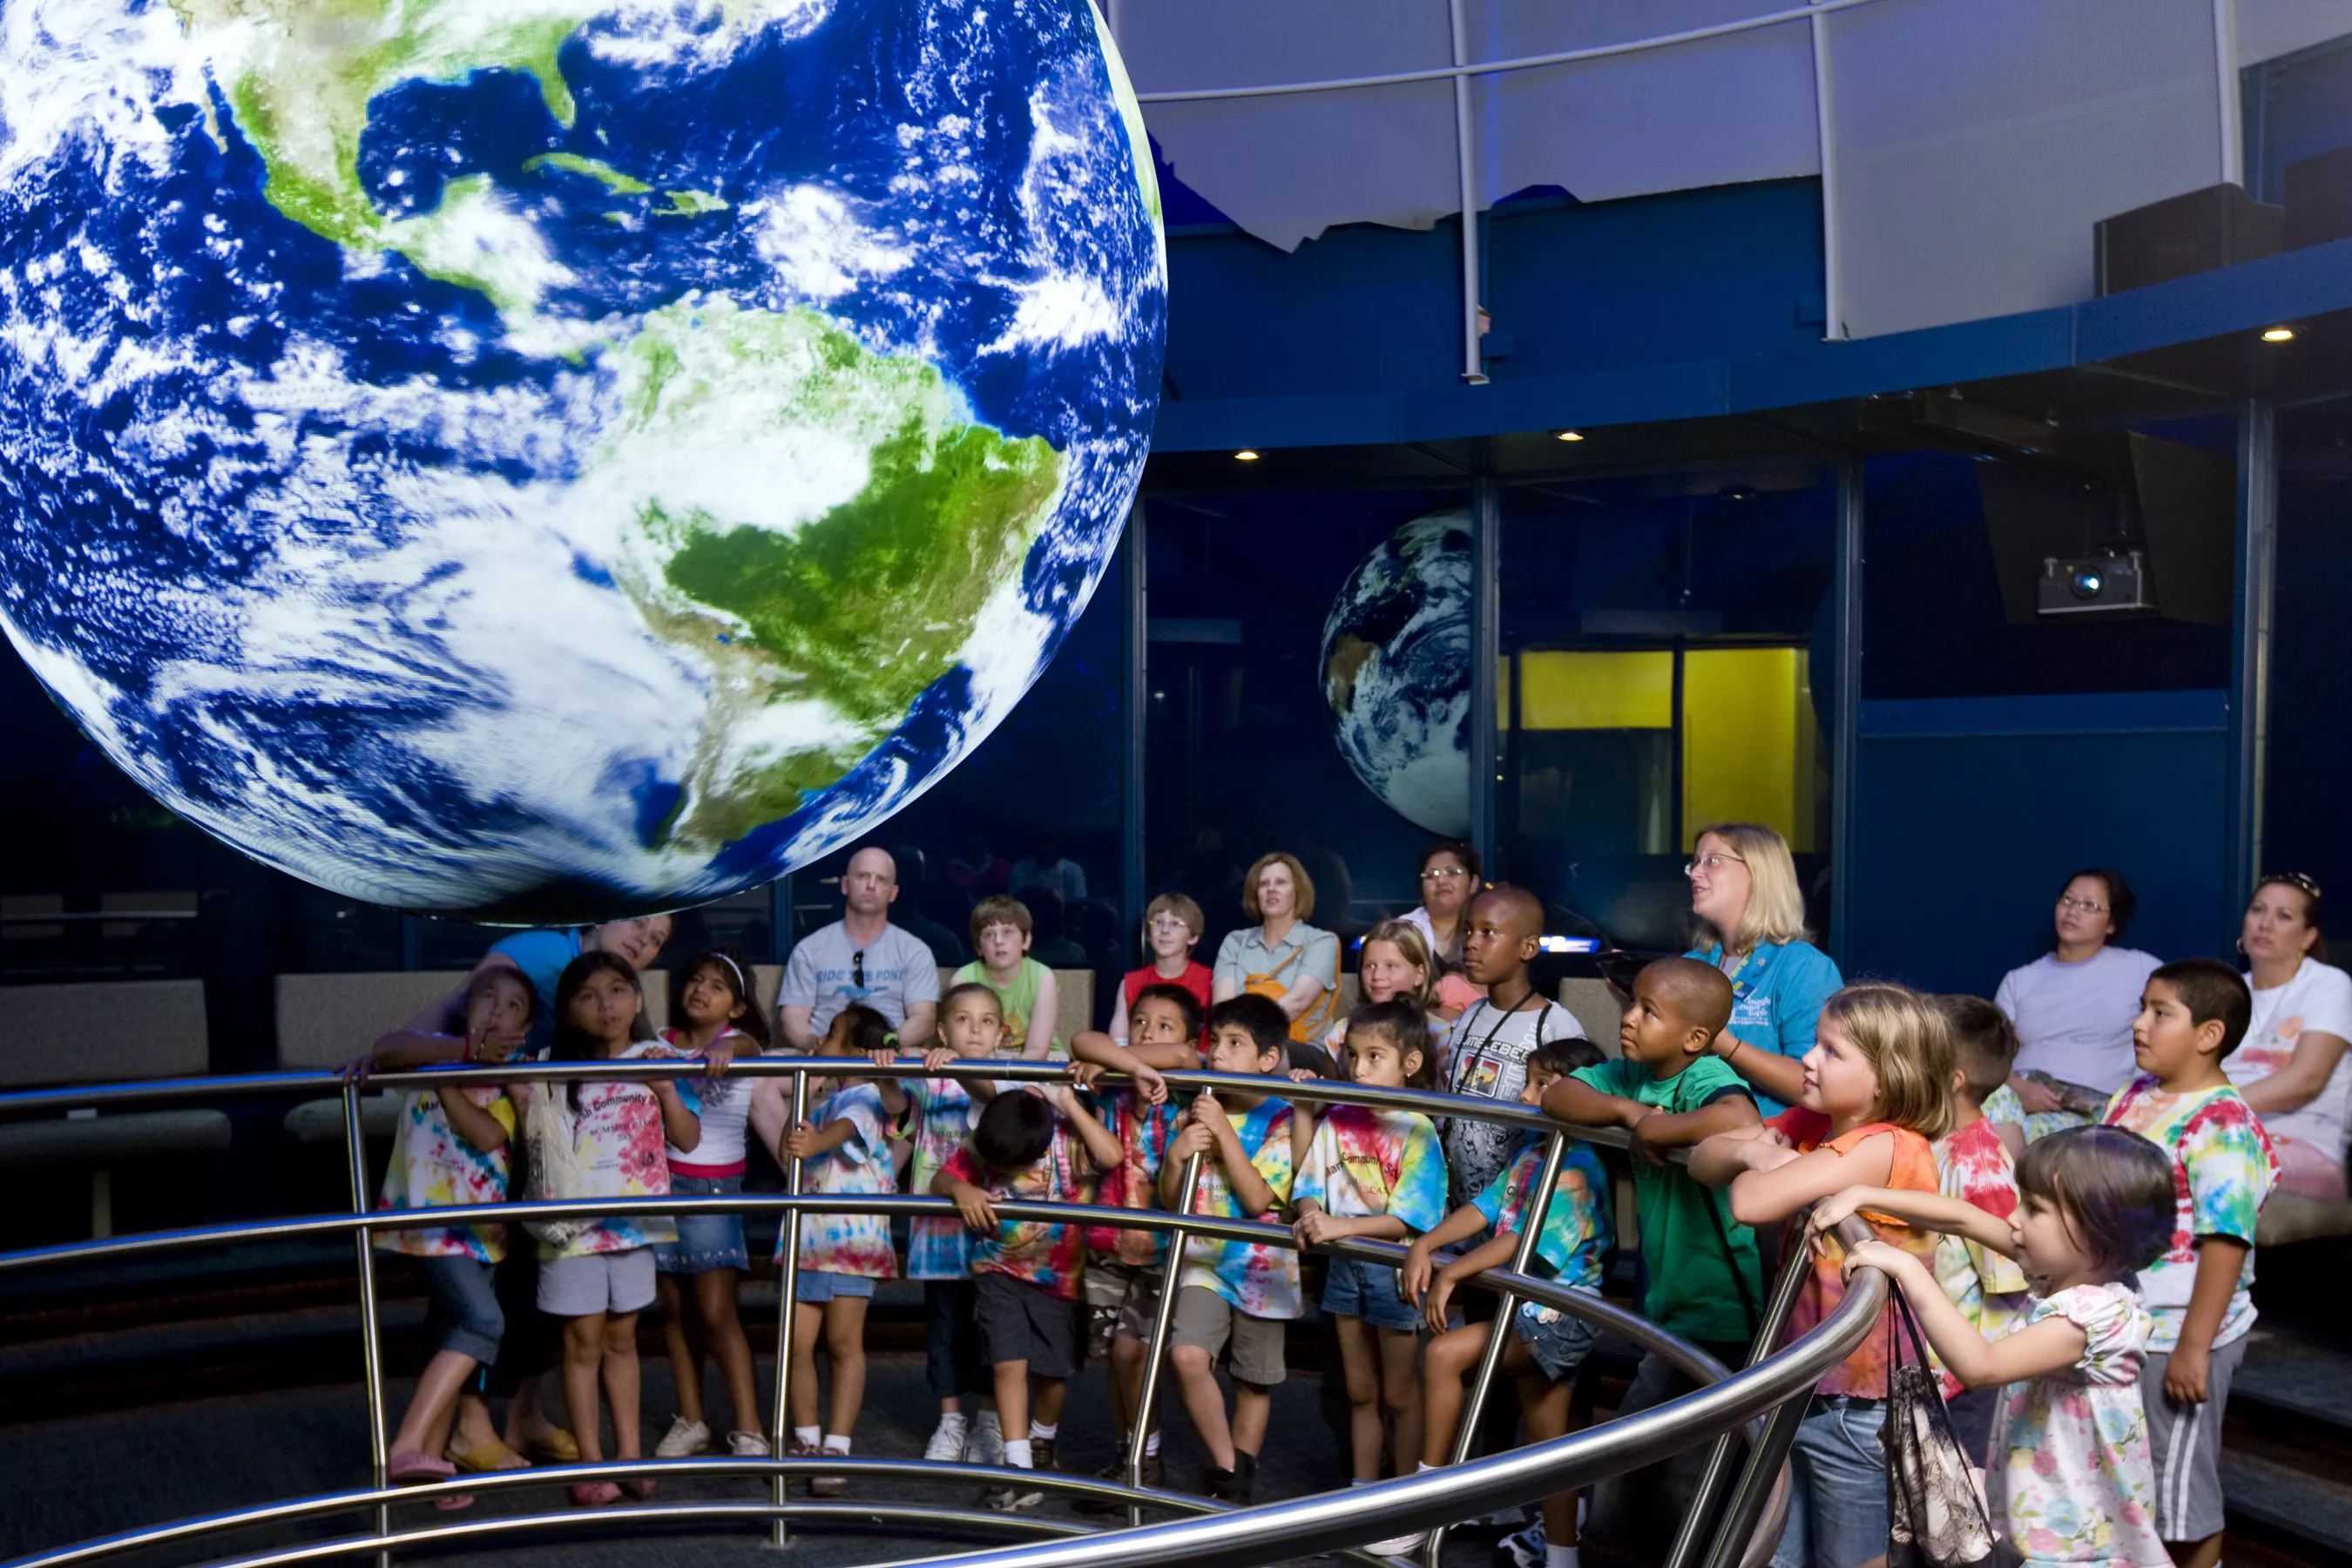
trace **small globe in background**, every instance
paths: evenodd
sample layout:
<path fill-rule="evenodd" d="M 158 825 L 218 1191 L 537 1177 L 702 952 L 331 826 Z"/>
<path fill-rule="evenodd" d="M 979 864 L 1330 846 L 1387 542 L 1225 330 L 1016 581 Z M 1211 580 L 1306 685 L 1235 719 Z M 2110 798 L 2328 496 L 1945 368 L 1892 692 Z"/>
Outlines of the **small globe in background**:
<path fill-rule="evenodd" d="M 1322 633 L 1320 668 L 1338 747 L 1361 782 L 1398 814 L 1432 833 L 1461 837 L 1470 828 L 1471 516 L 1464 508 L 1429 513 L 1406 522 L 1353 569 L 1336 596 Z"/>
<path fill-rule="evenodd" d="M 0 0 L 0 621 L 33 671 L 114 763 L 177 813 L 270 865 L 359 900 L 490 921 L 589 920 L 708 900 L 761 883 L 859 837 L 939 779 L 1012 710 L 1077 617 L 1109 560 L 1154 422 L 1164 336 L 1165 250 L 1141 113 L 1088 0 L 959 7 L 916 0 Z"/>

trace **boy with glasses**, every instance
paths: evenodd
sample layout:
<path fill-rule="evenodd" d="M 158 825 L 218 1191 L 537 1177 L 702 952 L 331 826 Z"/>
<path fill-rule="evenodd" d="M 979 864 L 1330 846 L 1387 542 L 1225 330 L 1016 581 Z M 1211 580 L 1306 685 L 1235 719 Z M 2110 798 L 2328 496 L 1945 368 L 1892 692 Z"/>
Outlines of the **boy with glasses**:
<path fill-rule="evenodd" d="M 1129 1021 L 1145 987 L 1175 984 L 1192 994 L 1203 1017 L 1212 1005 L 1213 970 L 1192 956 L 1204 931 L 1204 917 L 1197 902 L 1181 893 L 1163 893 L 1150 901 L 1146 910 L 1145 933 L 1154 962 L 1125 974 L 1108 1029 L 1114 1042 L 1123 1047 L 1129 1043 Z"/>

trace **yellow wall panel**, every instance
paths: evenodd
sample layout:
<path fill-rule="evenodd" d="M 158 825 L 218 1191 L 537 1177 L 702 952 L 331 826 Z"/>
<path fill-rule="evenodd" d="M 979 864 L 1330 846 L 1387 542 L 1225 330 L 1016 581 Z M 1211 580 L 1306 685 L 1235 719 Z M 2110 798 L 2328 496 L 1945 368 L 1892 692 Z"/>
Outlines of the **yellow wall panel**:
<path fill-rule="evenodd" d="M 1673 725 L 1673 655 L 1669 650 L 1617 652 L 1540 651 L 1519 655 L 1519 721 L 1521 730 L 1595 730 L 1671 729 Z"/>
<path fill-rule="evenodd" d="M 1684 679 L 1684 847 L 1707 824 L 1726 820 L 1751 821 L 1775 827 L 1797 847 L 1810 847 L 1811 820 L 1810 778 L 1800 784 L 1800 763 L 1811 768 L 1810 748 L 1800 748 L 1800 723 L 1812 722 L 1809 701 L 1801 700 L 1805 653 L 1800 647 L 1692 649 L 1685 654 Z"/>

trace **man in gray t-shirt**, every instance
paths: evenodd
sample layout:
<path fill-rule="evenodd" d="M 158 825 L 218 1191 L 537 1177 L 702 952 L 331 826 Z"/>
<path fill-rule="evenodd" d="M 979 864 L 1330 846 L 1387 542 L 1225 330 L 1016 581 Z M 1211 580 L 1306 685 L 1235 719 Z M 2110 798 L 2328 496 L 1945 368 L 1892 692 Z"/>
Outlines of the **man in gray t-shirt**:
<path fill-rule="evenodd" d="M 881 1013 L 898 1031 L 902 1050 L 911 1055 L 933 1038 L 940 992 L 935 957 L 923 941 L 887 921 L 887 909 L 898 894 L 895 863 L 886 850 L 868 847 L 853 856 L 842 879 L 845 907 L 845 919 L 816 931 L 793 948 L 779 993 L 781 1022 L 786 1044 L 796 1052 L 813 1053 L 835 1016 L 846 1005 L 861 1002 Z"/>

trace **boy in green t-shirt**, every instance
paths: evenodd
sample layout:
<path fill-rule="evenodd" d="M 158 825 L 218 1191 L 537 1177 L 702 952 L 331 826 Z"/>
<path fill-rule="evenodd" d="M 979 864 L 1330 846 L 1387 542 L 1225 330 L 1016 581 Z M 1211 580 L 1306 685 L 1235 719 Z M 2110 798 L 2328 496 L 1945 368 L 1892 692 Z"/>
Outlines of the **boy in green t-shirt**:
<path fill-rule="evenodd" d="M 1544 1112 L 1571 1124 L 1628 1128 L 1643 1258 L 1648 1278 L 1643 1313 L 1654 1323 L 1697 1344 L 1734 1371 L 1744 1364 L 1762 1312 L 1761 1268 L 1754 1232 L 1731 1219 L 1724 1194 L 1702 1186 L 1682 1166 L 1666 1163 L 1665 1150 L 1688 1147 L 1717 1132 L 1758 1126 L 1759 1118 L 1748 1084 L 1709 1048 L 1731 1016 L 1733 987 L 1716 967 L 1683 957 L 1654 961 L 1640 972 L 1620 1027 L 1621 1058 L 1584 1068 L 1555 1083 L 1541 1100 Z M 1592 1499 L 1593 1534 L 1633 1550 L 1664 1542 L 1634 1542 L 1626 1536 L 1671 1524 L 1685 1511 L 1704 1461 L 1704 1450 L 1600 1486 Z M 1662 1404 L 1696 1385 L 1655 1353 L 1644 1354 L 1620 1415 Z"/>

